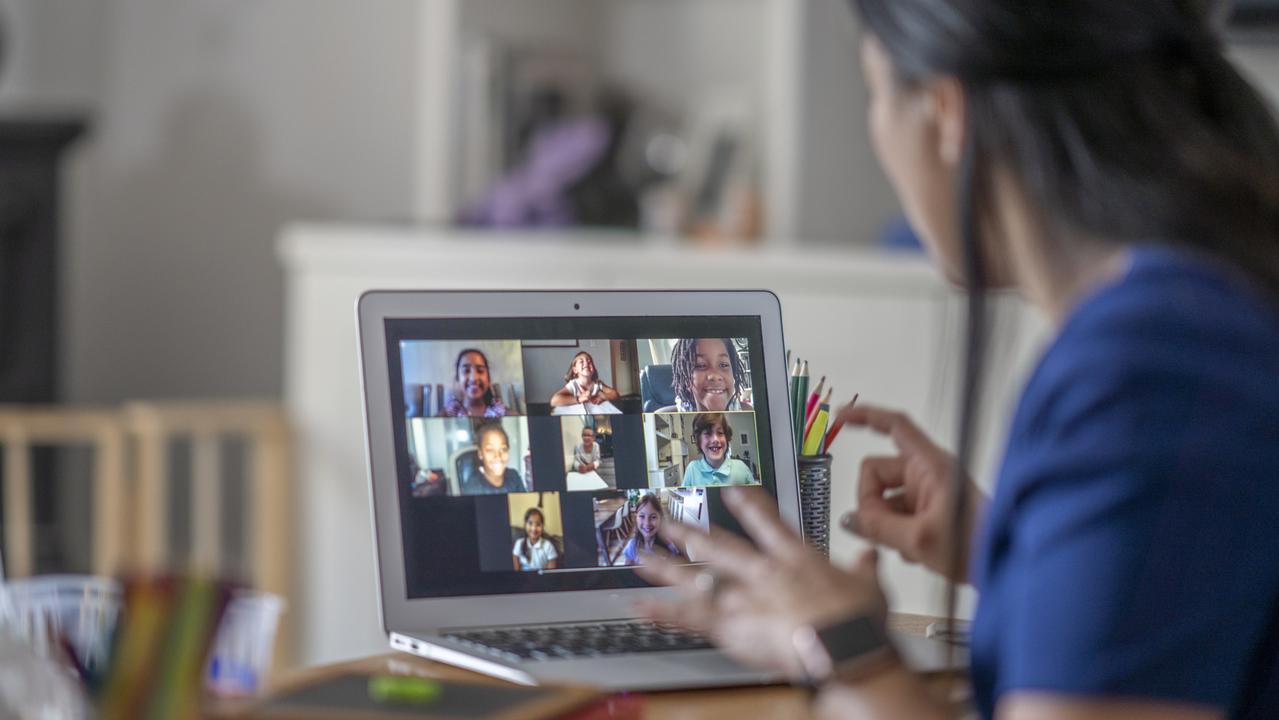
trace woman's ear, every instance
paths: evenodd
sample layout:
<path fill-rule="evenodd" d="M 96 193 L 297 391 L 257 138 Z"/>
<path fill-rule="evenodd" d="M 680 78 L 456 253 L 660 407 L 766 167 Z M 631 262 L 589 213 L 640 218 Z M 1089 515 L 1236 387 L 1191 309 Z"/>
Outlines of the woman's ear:
<path fill-rule="evenodd" d="M 926 91 L 926 104 L 937 130 L 939 152 L 943 163 L 948 166 L 954 167 L 958 166 L 962 158 L 967 127 L 966 98 L 963 86 L 958 79 L 951 77 L 944 77 L 930 83 Z"/>

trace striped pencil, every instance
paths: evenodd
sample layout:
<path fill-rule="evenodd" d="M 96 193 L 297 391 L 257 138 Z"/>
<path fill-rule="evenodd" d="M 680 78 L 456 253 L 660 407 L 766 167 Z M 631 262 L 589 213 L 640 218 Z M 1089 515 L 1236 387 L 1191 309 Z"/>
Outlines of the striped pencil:
<path fill-rule="evenodd" d="M 809 395 L 805 411 L 805 421 L 806 427 L 810 424 L 813 416 L 820 401 L 821 394 L 826 381 L 826 376 L 823 375 L 820 380 L 816 388 Z"/>
<path fill-rule="evenodd" d="M 820 406 L 826 406 L 829 414 L 829 406 L 831 395 L 833 391 L 833 386 L 827 390 L 825 397 L 818 402 L 813 404 L 813 408 L 807 418 L 803 436 L 805 439 L 805 443 L 807 443 L 807 439 L 812 429 L 817 418 L 817 411 Z"/>

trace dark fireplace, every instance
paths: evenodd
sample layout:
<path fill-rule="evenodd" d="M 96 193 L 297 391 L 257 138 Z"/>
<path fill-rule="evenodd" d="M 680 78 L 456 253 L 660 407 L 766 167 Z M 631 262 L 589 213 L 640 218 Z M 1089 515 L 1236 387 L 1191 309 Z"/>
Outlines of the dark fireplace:
<path fill-rule="evenodd" d="M 52 403 L 59 400 L 59 315 L 60 285 L 58 275 L 60 252 L 60 164 L 66 150 L 87 128 L 83 118 L 63 116 L 30 117 L 0 114 L 0 403 Z M 36 449 L 31 460 L 35 484 L 36 569 L 65 567 L 67 545 L 64 535 L 52 532 L 57 526 L 58 459 L 50 449 Z"/>

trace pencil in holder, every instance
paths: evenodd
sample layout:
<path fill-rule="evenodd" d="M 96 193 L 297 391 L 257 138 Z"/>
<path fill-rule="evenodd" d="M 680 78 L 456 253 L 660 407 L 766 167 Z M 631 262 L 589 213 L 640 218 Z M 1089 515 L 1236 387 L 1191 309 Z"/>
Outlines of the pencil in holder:
<path fill-rule="evenodd" d="M 800 497 L 804 537 L 810 546 L 829 558 L 830 536 L 831 479 L 832 456 L 828 454 L 820 455 L 799 455 L 798 460 Z"/>

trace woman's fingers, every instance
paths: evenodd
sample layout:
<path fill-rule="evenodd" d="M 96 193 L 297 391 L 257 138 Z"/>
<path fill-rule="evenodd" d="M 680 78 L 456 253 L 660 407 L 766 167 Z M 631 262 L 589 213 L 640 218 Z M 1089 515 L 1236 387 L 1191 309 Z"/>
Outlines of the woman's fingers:
<path fill-rule="evenodd" d="M 904 413 L 872 405 L 858 403 L 842 407 L 832 421 L 832 426 L 847 424 L 869 428 L 878 433 L 890 436 L 899 449 L 905 453 L 932 453 L 938 448 L 919 427 Z"/>
<path fill-rule="evenodd" d="M 877 456 L 865 458 L 862 462 L 858 479 L 857 494 L 859 507 L 874 504 L 888 506 L 884 496 L 885 491 L 901 488 L 905 482 L 906 459 L 901 456 Z"/>
<path fill-rule="evenodd" d="M 800 537 L 782 521 L 777 511 L 776 501 L 761 488 L 727 488 L 721 496 L 744 529 L 764 552 L 783 561 L 792 562 L 804 557 L 808 551 Z"/>
<path fill-rule="evenodd" d="M 694 568 L 677 564 L 662 556 L 652 556 L 642 565 L 635 568 L 640 576 L 652 583 L 670 585 L 680 592 L 679 599 L 666 600 L 645 600 L 636 604 L 637 612 L 655 622 L 679 626 L 700 633 L 709 633 L 714 617 L 715 609 L 708 598 L 696 588 L 695 579 L 699 571 Z"/>
<path fill-rule="evenodd" d="M 692 579 L 696 571 L 686 565 L 676 563 L 664 557 L 654 555 L 646 558 L 644 563 L 634 568 L 641 577 L 655 584 L 679 587 L 687 585 L 691 588 Z"/>
<path fill-rule="evenodd" d="M 746 541 L 730 532 L 716 530 L 708 534 L 678 523 L 664 523 L 660 531 L 663 536 L 690 549 L 699 559 L 713 564 L 722 575 L 740 582 L 751 583 L 761 575 L 762 565 L 766 562 L 763 555 Z"/>
<path fill-rule="evenodd" d="M 895 513 L 887 508 L 870 505 L 846 514 L 841 521 L 841 525 L 847 530 L 871 542 L 889 547 L 897 551 L 907 560 L 916 562 L 919 558 L 919 545 L 922 529 L 922 519 L 917 516 Z"/>

